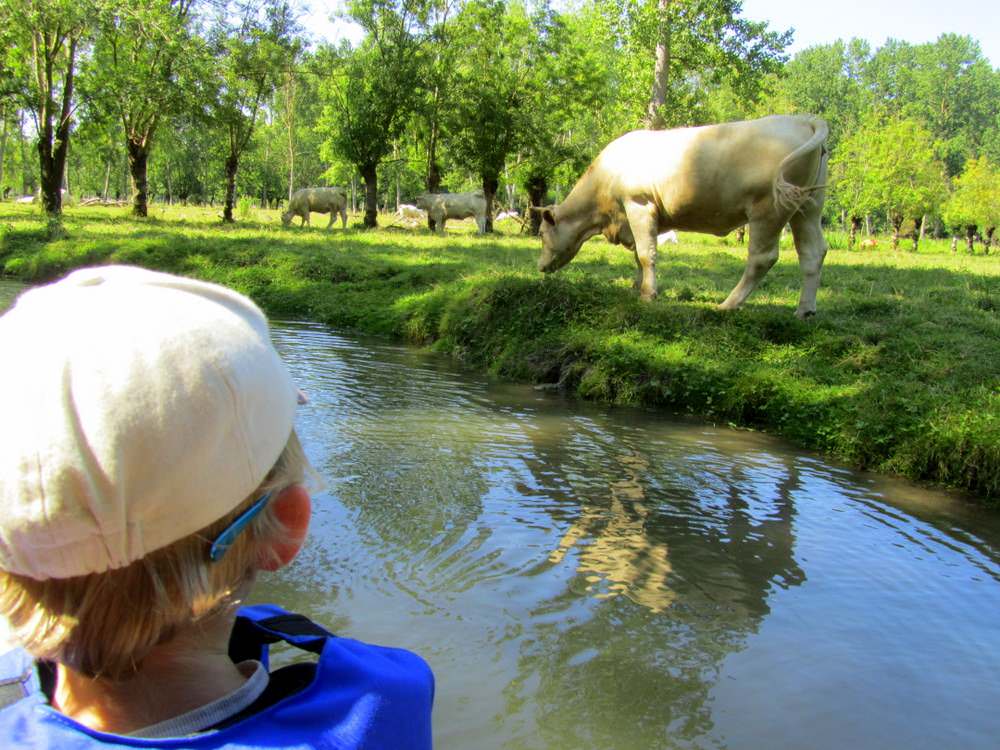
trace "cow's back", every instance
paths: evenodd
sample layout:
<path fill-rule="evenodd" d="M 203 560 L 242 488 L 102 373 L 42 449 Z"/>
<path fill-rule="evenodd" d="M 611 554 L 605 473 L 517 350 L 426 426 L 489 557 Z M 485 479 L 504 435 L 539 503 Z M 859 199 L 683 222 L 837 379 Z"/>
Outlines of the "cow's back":
<path fill-rule="evenodd" d="M 591 175 L 604 199 L 619 203 L 630 198 L 653 201 L 670 226 L 698 231 L 728 231 L 735 222 L 739 223 L 750 204 L 771 199 L 775 178 L 783 159 L 813 136 L 813 119 L 796 116 L 773 116 L 755 120 L 660 131 L 640 130 L 627 133 L 607 146 L 591 167 Z M 787 178 L 795 184 L 808 184 L 817 171 L 817 161 L 803 159 L 788 166 Z"/>

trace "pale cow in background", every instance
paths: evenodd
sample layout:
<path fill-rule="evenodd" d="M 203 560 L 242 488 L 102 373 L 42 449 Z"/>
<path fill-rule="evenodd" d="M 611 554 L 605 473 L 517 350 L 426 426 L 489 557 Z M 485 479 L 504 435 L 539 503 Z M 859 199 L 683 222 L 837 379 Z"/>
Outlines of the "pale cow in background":
<path fill-rule="evenodd" d="M 445 223 L 447 219 L 462 219 L 470 217 L 474 218 L 480 235 L 485 232 L 486 224 L 486 200 L 481 190 L 467 193 L 424 193 L 417 197 L 415 202 L 418 207 L 426 211 L 432 224 L 431 229 L 443 234 L 445 230 Z"/>
<path fill-rule="evenodd" d="M 25 196 L 18 197 L 15 202 L 18 204 L 31 204 L 35 202 L 35 195 L 23 195 Z"/>
<path fill-rule="evenodd" d="M 397 218 L 407 227 L 412 228 L 418 226 L 426 219 L 427 213 L 416 206 L 408 204 L 400 204 L 397 209 L 396 214 Z"/>
<path fill-rule="evenodd" d="M 519 219 L 520 217 L 517 211 L 500 211 L 495 218 L 495 221 L 498 221 L 506 219 Z"/>
<path fill-rule="evenodd" d="M 670 229 L 669 231 L 662 233 L 657 236 L 657 246 L 666 243 L 678 244 L 678 237 L 676 231 Z"/>
<path fill-rule="evenodd" d="M 802 319 L 815 313 L 821 269 L 827 248 L 820 224 L 827 170 L 827 123 L 813 116 L 771 116 L 756 120 L 660 131 L 636 130 L 613 141 L 597 156 L 562 204 L 541 209 L 542 251 L 537 267 L 543 272 L 554 272 L 573 260 L 585 240 L 601 232 L 612 243 L 624 245 L 633 252 L 637 268 L 634 284 L 643 300 L 652 300 L 657 294 L 655 271 L 658 233 L 670 228 L 723 235 L 747 223 L 751 233 L 744 276 L 719 307 L 729 310 L 739 308 L 778 258 L 779 238 L 783 227 L 790 222 L 803 281 L 796 315 Z"/>
<path fill-rule="evenodd" d="M 310 223 L 310 212 L 330 213 L 330 219 L 326 228 L 330 229 L 338 213 L 341 217 L 343 229 L 347 227 L 347 194 L 343 189 L 335 187 L 323 187 L 321 188 L 304 188 L 294 192 L 289 202 L 288 209 L 280 216 L 284 226 L 289 226 L 294 216 L 302 217 L 301 227 Z"/>

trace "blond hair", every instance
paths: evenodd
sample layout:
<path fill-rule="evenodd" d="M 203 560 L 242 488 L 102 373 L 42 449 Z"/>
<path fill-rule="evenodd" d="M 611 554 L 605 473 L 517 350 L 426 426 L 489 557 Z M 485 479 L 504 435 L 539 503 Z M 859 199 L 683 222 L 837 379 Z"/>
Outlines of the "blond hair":
<path fill-rule="evenodd" d="M 265 492 L 279 491 L 314 475 L 294 430 L 279 458 L 260 486 L 231 512 L 200 531 L 121 568 L 72 578 L 38 580 L 0 570 L 0 614 L 8 618 L 12 638 L 37 658 L 56 661 L 86 675 L 117 680 L 134 675 L 153 646 L 169 641 L 178 630 L 237 603 L 237 593 L 261 566 L 268 542 L 279 541 L 288 533 L 269 503 L 237 538 L 223 558 L 210 564 L 207 551 L 212 540 Z"/>

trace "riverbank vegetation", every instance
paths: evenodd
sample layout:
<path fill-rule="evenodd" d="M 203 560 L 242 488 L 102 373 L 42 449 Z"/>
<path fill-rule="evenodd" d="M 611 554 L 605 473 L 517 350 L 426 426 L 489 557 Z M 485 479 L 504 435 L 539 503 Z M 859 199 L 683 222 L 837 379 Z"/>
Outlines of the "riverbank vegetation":
<path fill-rule="evenodd" d="M 994 504 L 1000 496 L 1000 257 L 953 253 L 947 240 L 921 243 L 919 252 L 887 250 L 846 251 L 846 236 L 832 235 L 815 318 L 802 322 L 792 315 L 801 285 L 791 238 L 782 240 L 782 258 L 742 311 L 726 314 L 715 309 L 742 273 L 746 249 L 729 239 L 681 233 L 679 244 L 665 247 L 659 266 L 660 299 L 642 305 L 630 288 L 634 263 L 629 254 L 599 238 L 589 241 L 571 266 L 548 278 L 535 271 L 539 241 L 517 233 L 519 224 L 505 219 L 494 236 L 474 236 L 459 224 L 444 237 L 392 226 L 372 231 L 281 228 L 276 211 L 250 209 L 238 225 L 219 225 L 217 210 L 152 206 L 148 219 L 132 219 L 124 208 L 72 208 L 64 214 L 67 239 L 48 240 L 47 224 L 37 209 L 0 203 L 0 273 L 30 282 L 52 279 L 78 266 L 109 262 L 137 264 L 224 283 L 251 295 L 273 316 L 299 317 L 432 347 L 491 374 L 609 403 L 643 405 L 700 416 L 712 422 L 764 430 L 862 467 L 968 490 Z"/>

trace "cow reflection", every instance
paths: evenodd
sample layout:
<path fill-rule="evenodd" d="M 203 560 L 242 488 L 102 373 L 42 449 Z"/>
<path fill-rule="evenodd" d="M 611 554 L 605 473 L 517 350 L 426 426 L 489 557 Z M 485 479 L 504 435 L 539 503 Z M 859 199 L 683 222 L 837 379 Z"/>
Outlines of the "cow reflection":
<path fill-rule="evenodd" d="M 550 563 L 559 564 L 573 547 L 578 547 L 577 572 L 585 577 L 588 592 L 594 592 L 595 598 L 603 599 L 622 595 L 654 612 L 662 611 L 674 601 L 675 593 L 668 587 L 668 577 L 672 570 L 666 543 L 651 541 L 645 527 L 650 512 L 645 503 L 646 497 L 640 478 L 648 474 L 648 463 L 640 455 L 618 455 L 618 460 L 627 476 L 610 484 L 611 501 L 608 507 L 586 506 L 549 557 Z"/>

